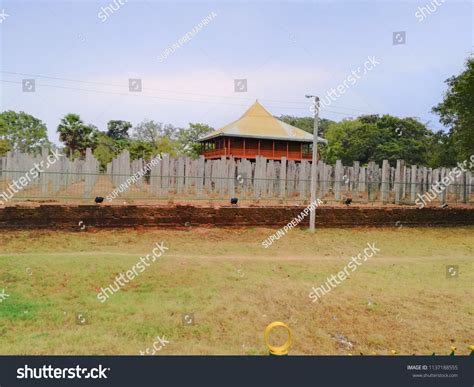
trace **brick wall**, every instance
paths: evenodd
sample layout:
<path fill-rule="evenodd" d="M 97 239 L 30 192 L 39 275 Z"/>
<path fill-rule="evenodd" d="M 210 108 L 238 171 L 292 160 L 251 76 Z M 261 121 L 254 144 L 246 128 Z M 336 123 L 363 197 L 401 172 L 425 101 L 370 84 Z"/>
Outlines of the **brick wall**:
<path fill-rule="evenodd" d="M 228 226 L 232 227 L 259 226 L 279 227 L 288 223 L 302 211 L 305 207 L 221 207 L 217 208 L 185 206 L 168 207 L 148 206 L 130 206 L 54 205 L 43 205 L 35 207 L 6 207 L 0 209 L 0 229 L 39 229 L 43 228 L 80 230 L 79 221 L 88 227 L 107 228 L 139 227 L 144 226 L 172 228 L 186 227 L 187 223 L 193 226 Z M 317 209 L 317 227 L 366 227 L 395 226 L 398 221 L 405 226 L 441 226 L 474 225 L 474 208 L 426 208 L 421 210 L 411 207 L 373 208 L 367 207 L 326 207 Z M 309 221 L 308 215 L 300 225 L 307 226 Z"/>

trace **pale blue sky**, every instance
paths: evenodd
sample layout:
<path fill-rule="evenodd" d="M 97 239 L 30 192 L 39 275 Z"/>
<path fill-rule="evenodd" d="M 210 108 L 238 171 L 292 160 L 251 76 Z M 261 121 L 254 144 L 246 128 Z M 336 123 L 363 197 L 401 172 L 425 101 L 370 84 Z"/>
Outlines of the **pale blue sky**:
<path fill-rule="evenodd" d="M 322 111 L 322 117 L 338 120 L 366 112 L 418 117 L 434 129 L 441 128 L 436 116 L 430 113 L 431 107 L 439 102 L 445 89 L 444 80 L 462 70 L 464 61 L 473 49 L 473 2 L 437 1 L 441 5 L 421 22 L 415 15 L 420 5 L 435 4 L 434 0 L 419 2 L 302 1 L 298 2 L 205 2 L 127 1 L 103 22 L 98 15 L 102 7 L 108 6 L 113 0 L 98 2 L 44 2 L 2 1 L 0 7 L 8 15 L 0 25 L 1 47 L 0 73 L 1 109 L 23 110 L 41 119 L 47 124 L 51 140 L 57 142 L 56 128 L 61 117 L 70 112 L 79 113 L 84 120 L 104 130 L 109 119 L 124 119 L 136 124 L 146 118 L 185 127 L 190 122 L 202 122 L 218 127 L 237 119 L 256 98 L 273 114 L 311 115 L 305 93 L 324 95 L 329 90 L 338 86 L 370 56 L 381 63 L 359 79 L 330 107 Z M 218 15 L 196 35 L 162 62 L 158 60 L 163 51 L 181 38 L 212 11 Z M 128 88 L 128 78 L 142 78 L 143 92 L 131 93 Z M 35 78 L 37 90 L 33 93 L 22 92 L 23 78 Z M 235 78 L 248 79 L 248 92 L 234 93 Z M 392 37 L 394 31 L 406 31 L 406 45 L 393 45 Z M 75 82 L 57 78 L 88 82 Z"/>

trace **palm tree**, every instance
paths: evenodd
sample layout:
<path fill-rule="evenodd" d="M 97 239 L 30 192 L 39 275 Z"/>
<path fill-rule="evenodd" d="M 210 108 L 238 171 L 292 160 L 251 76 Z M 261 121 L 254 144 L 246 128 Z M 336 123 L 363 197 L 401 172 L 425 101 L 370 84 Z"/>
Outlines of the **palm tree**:
<path fill-rule="evenodd" d="M 69 150 L 70 159 L 72 159 L 74 152 L 78 151 L 83 157 L 88 147 L 94 148 L 97 144 L 98 129 L 92 125 L 86 125 L 77 114 L 70 113 L 61 119 L 57 129 L 60 141 L 64 142 Z"/>

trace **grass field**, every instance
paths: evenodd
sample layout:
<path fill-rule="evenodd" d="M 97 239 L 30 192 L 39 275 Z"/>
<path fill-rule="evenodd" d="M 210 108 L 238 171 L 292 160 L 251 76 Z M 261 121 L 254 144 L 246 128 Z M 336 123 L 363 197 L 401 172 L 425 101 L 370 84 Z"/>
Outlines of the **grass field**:
<path fill-rule="evenodd" d="M 387 354 L 393 349 L 402 354 L 448 354 L 452 345 L 457 346 L 459 354 L 468 354 L 468 345 L 474 344 L 474 227 L 433 229 L 321 229 L 314 236 L 303 230 L 294 230 L 266 250 L 260 245 L 275 229 L 192 229 L 188 231 L 132 230 L 67 232 L 33 231 L 3 232 L 0 238 L 0 290 L 10 295 L 0 303 L 0 354 L 136 354 L 152 347 L 156 337 L 164 335 L 169 343 L 156 354 L 267 354 L 262 338 L 264 329 L 272 321 L 286 321 L 292 328 L 294 341 L 289 354 Z M 108 286 L 117 274 L 131 268 L 142 256 L 151 253 L 154 243 L 162 240 L 170 250 L 105 302 L 97 301 L 97 288 Z M 361 252 L 370 241 L 382 251 L 361 265 L 351 276 L 315 304 L 308 297 L 309 292 L 345 266 L 352 256 Z M 460 275 L 451 279 L 446 276 L 446 265 L 458 265 Z M 182 323 L 182 313 L 194 313 L 195 324 L 189 326 Z M 271 337 L 274 344 L 285 339 L 281 331 Z"/>

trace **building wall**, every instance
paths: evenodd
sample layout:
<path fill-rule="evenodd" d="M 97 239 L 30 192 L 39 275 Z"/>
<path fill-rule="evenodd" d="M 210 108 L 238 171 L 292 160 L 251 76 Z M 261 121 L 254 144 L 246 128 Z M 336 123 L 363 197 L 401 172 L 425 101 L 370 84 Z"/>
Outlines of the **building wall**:
<path fill-rule="evenodd" d="M 304 145 L 304 151 L 308 152 L 307 143 L 303 143 L 295 141 L 288 141 L 245 138 L 245 147 L 243 138 L 225 137 L 220 139 L 216 139 L 216 146 L 215 150 L 221 150 L 223 155 L 225 143 L 226 155 L 231 155 L 235 157 L 245 157 L 250 158 L 258 156 L 263 156 L 269 158 L 279 159 L 282 157 L 287 157 L 294 160 L 301 160 L 301 146 Z M 214 152 L 211 156 L 218 157 L 218 154 Z M 310 158 L 310 154 L 306 154 L 306 159 Z M 230 154 L 229 151 L 229 139 L 230 141 Z"/>

